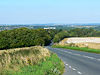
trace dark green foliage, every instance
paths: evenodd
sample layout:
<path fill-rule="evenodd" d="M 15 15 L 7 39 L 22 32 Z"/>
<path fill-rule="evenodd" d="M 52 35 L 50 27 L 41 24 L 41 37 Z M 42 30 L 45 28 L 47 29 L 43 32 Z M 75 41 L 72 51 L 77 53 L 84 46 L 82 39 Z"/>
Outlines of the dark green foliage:
<path fill-rule="evenodd" d="M 62 31 L 56 34 L 53 40 L 54 43 L 57 42 L 61 41 L 63 38 L 64 40 L 64 38 L 69 36 L 68 32 L 64 30 L 65 31 Z"/>
<path fill-rule="evenodd" d="M 100 37 L 100 31 L 94 30 L 96 29 L 88 28 L 90 29 L 82 28 L 75 28 L 77 29 L 72 29 L 68 31 L 65 30 L 61 31 L 55 35 L 55 36 L 53 40 L 54 43 L 56 43 L 67 37 Z"/>
<path fill-rule="evenodd" d="M 81 29 L 79 28 L 68 30 L 70 31 L 62 30 L 52 30 L 36 29 L 20 28 L 16 29 L 10 30 L 5 30 L 0 32 L 0 49 L 7 49 L 12 48 L 23 47 L 27 47 L 31 46 L 40 45 L 42 46 L 49 45 L 49 43 L 50 45 L 52 38 L 54 43 L 58 42 L 67 37 L 100 37 L 100 31 L 95 30 L 90 28 L 91 29 L 83 29 L 85 28 Z"/>
<path fill-rule="evenodd" d="M 79 37 L 96 37 L 94 36 L 99 37 L 100 35 L 97 34 L 100 34 L 100 31 L 97 31 L 91 28 L 87 29 L 82 28 L 84 29 L 77 28 L 75 29 L 73 29 L 69 31 L 70 35 L 70 36 Z"/>
<path fill-rule="evenodd" d="M 33 29 L 23 28 L 19 28 L 17 29 L 9 30 L 1 31 L 0 34 L 0 49 L 7 49 L 11 48 L 24 47 L 33 46 L 38 45 L 42 45 L 42 46 L 50 44 L 52 37 L 53 36 L 56 34 L 56 29 L 55 31 L 51 30 L 37 29 Z"/>

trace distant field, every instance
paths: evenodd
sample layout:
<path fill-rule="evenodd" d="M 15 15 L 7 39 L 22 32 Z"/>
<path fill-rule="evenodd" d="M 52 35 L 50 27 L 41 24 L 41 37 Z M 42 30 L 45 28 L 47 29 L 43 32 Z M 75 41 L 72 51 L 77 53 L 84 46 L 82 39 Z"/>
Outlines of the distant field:
<path fill-rule="evenodd" d="M 100 38 L 98 37 L 75 37 L 71 38 L 67 38 L 66 43 L 100 43 Z"/>
<path fill-rule="evenodd" d="M 52 47 L 57 48 L 62 48 L 75 50 L 88 52 L 100 54 L 100 38 L 98 37 L 75 37 L 71 38 L 66 38 L 60 42 L 53 45 Z"/>
<path fill-rule="evenodd" d="M 96 49 L 100 49 L 100 37 L 75 37 L 71 38 L 66 38 L 59 43 L 61 45 L 66 45 L 80 47 L 86 47 Z"/>

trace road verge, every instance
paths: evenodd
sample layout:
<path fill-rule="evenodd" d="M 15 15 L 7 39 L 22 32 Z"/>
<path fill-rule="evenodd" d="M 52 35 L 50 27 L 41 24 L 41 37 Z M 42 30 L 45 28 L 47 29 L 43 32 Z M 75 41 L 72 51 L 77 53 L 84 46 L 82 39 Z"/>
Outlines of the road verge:
<path fill-rule="evenodd" d="M 51 52 L 47 49 L 40 46 L 34 46 L 36 47 L 31 47 L 19 48 L 6 50 L 0 51 L 0 75 L 62 75 L 64 71 L 64 64 L 61 60 L 57 55 Z"/>

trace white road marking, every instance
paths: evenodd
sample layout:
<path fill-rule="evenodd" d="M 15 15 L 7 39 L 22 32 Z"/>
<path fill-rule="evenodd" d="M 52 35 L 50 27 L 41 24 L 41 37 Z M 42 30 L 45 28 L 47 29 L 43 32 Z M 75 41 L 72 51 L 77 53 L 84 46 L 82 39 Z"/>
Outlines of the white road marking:
<path fill-rule="evenodd" d="M 74 68 L 68 64 L 64 64 L 67 66 L 74 71 L 76 71 L 79 75 L 83 74 L 82 73 Z"/>
<path fill-rule="evenodd" d="M 69 68 L 72 68 L 70 65 Z"/>
<path fill-rule="evenodd" d="M 73 68 L 71 69 L 75 71 L 77 69 Z"/>
<path fill-rule="evenodd" d="M 76 72 L 81 75 L 82 73 L 79 71 Z"/>
<path fill-rule="evenodd" d="M 67 66 L 69 65 L 67 64 L 66 64 Z"/>
<path fill-rule="evenodd" d="M 91 59 L 96 59 L 96 58 L 83 55 L 83 57 L 85 57 Z"/>
<path fill-rule="evenodd" d="M 79 56 L 83 57 L 94 60 L 100 61 L 100 59 L 95 58 L 95 57 L 88 56 L 81 54 L 83 55 L 75 53 L 68 51 L 66 51 L 58 49 L 59 51 L 68 53 L 69 54 Z M 83 73 L 69 65 L 70 64 L 65 64 L 67 67 L 76 72 L 80 75 L 84 74 Z"/>
<path fill-rule="evenodd" d="M 82 56 L 79 54 L 75 54 L 73 55 Z"/>
<path fill-rule="evenodd" d="M 96 59 L 99 61 L 100 61 L 100 59 Z"/>
<path fill-rule="evenodd" d="M 66 53 L 73 54 L 72 52 L 68 52 Z"/>
<path fill-rule="evenodd" d="M 73 53 L 68 51 L 64 51 L 59 49 L 57 50 L 68 53 L 74 55 L 81 56 L 87 58 L 94 60 L 100 61 L 100 59 L 99 59 L 92 57 L 84 55 Z"/>
<path fill-rule="evenodd" d="M 100 63 L 100 59 L 99 59 L 92 57 L 88 56 L 75 53 L 69 52 L 71 51 L 66 51 L 58 49 L 57 50 L 68 53 L 73 55 L 80 56 L 90 59 L 99 61 Z"/>

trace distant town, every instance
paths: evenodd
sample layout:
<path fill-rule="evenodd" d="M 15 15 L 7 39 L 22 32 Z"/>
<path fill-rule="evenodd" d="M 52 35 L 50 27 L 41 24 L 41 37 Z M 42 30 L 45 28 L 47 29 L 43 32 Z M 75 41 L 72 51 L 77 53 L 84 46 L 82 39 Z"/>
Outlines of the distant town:
<path fill-rule="evenodd" d="M 100 30 L 100 24 L 99 23 L 97 24 L 0 24 L 0 31 L 5 30 L 9 30 L 13 29 L 20 28 L 24 27 L 32 29 L 68 29 L 66 30 L 77 28 L 92 28 L 98 30 Z"/>

